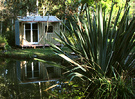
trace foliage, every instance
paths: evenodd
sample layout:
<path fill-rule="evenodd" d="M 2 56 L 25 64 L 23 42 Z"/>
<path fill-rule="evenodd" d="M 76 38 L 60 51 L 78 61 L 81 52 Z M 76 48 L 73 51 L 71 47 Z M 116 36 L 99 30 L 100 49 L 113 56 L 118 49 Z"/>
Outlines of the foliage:
<path fill-rule="evenodd" d="M 27 11 L 35 13 L 36 9 L 35 11 L 36 7 L 36 0 L 1 0 L 0 2 L 2 9 L 0 9 L 0 18 L 1 24 L 0 29 L 2 33 L 2 35 L 6 35 L 6 37 L 8 40 L 8 42 L 10 46 L 14 46 L 15 45 L 15 41 L 14 37 L 15 37 L 14 35 L 15 31 L 13 30 L 15 23 L 15 19 L 16 21 L 17 16 L 26 16 L 27 12 Z M 12 39 L 11 37 L 12 35 Z"/>
<path fill-rule="evenodd" d="M 16 0 L 18 1 L 15 0 L 11 1 L 3 0 L 2 4 L 6 9 L 5 8 L 5 13 L 1 13 L 3 14 L 3 17 L 6 17 L 4 18 L 9 17 L 11 18 L 12 17 L 15 19 L 19 14 L 19 16 L 22 15 L 26 15 L 27 12 L 25 11 L 33 12 L 34 12 L 34 11 L 36 7 L 36 0 L 27 0 L 29 1 L 25 0 L 26 1 L 22 0 Z"/>
<path fill-rule="evenodd" d="M 67 83 L 60 82 L 54 89 L 49 91 L 44 91 L 49 94 L 49 99 L 55 98 L 62 99 L 60 98 L 64 99 L 62 98 L 66 99 L 68 98 L 71 99 L 69 98 L 74 99 L 81 99 L 85 97 L 83 92 L 81 91 L 84 89 L 83 86 L 81 86 L 78 84 L 71 82 L 69 84 Z"/>
<path fill-rule="evenodd" d="M 0 35 L 0 43 L 6 43 L 7 42 L 5 38 Z"/>
<path fill-rule="evenodd" d="M 4 37 L 0 35 L 0 43 L 4 43 L 5 44 L 4 47 L 5 50 L 10 50 L 11 48 L 8 44 L 7 39 Z"/>
<path fill-rule="evenodd" d="M 100 5 L 97 6 L 97 8 L 96 12 L 90 13 L 93 11 L 90 11 L 89 7 L 87 7 L 86 12 L 87 16 L 85 21 L 82 17 L 74 16 L 73 19 L 74 21 L 70 22 L 70 28 L 67 27 L 67 29 L 71 38 L 70 39 L 66 37 L 65 33 L 61 32 L 61 35 L 55 33 L 59 36 L 60 40 L 55 39 L 63 44 L 73 51 L 78 58 L 72 59 L 70 58 L 69 54 L 64 53 L 60 48 L 52 44 L 51 44 L 59 56 L 60 56 L 70 63 L 71 63 L 71 67 L 67 72 L 71 78 L 69 79 L 72 80 L 76 77 L 77 77 L 87 82 L 88 80 L 88 84 L 86 86 L 86 90 L 88 96 L 89 96 L 91 92 L 94 92 L 99 89 L 99 93 L 97 97 L 103 94 L 103 97 L 109 98 L 108 91 L 105 91 L 105 97 L 103 92 L 101 92 L 100 94 L 100 90 L 107 90 L 107 89 L 101 86 L 95 88 L 94 87 L 98 84 L 98 85 L 102 85 L 105 83 L 108 87 L 109 81 L 111 84 L 113 89 L 112 92 L 117 96 L 112 98 L 114 98 L 121 97 L 121 93 L 126 97 L 130 97 L 130 98 L 134 97 L 133 90 L 130 86 L 128 90 L 128 88 L 125 84 L 130 78 L 131 71 L 134 74 L 132 70 L 134 70 L 135 61 L 134 60 L 135 56 L 134 52 L 131 53 L 132 49 L 134 48 L 135 44 L 134 40 L 135 38 L 134 32 L 135 32 L 134 26 L 135 22 L 135 16 L 129 23 L 128 17 L 129 9 L 128 5 L 124 10 L 120 7 L 114 20 L 111 19 L 115 17 L 112 14 L 112 13 L 114 5 L 113 3 L 112 5 L 109 17 L 107 16 L 105 11 L 102 12 L 102 9 Z M 122 11 L 125 11 L 124 12 L 121 19 L 120 18 L 120 13 L 121 15 Z M 126 75 L 125 79 L 121 79 L 122 75 Z M 91 87 L 95 89 L 89 92 L 88 90 L 92 88 Z M 123 87 L 119 84 L 124 84 L 124 87 Z M 95 85 L 91 85 L 92 82 Z M 121 87 L 125 89 L 121 90 Z M 120 21 L 121 22 L 117 21 L 120 19 Z M 102 81 L 99 80 L 101 79 Z"/>
<path fill-rule="evenodd" d="M 131 99 L 134 97 L 135 97 L 134 92 L 135 92 L 133 88 L 133 85 L 131 85 L 131 82 L 123 79 L 123 78 L 119 76 L 120 77 L 105 78 L 105 77 L 94 79 L 93 82 L 92 81 L 90 88 L 86 91 L 89 93 L 89 97 L 91 96 L 96 99 L 98 98 L 99 99 L 105 98 L 106 99 Z"/>
<path fill-rule="evenodd" d="M 132 5 L 134 5 L 133 1 L 135 0 L 80 0 L 82 4 L 81 9 L 83 13 L 84 9 L 85 11 L 88 4 L 90 8 L 95 8 L 96 11 L 96 9 L 97 3 L 102 5 L 102 10 L 104 11 L 105 9 L 106 15 L 107 13 L 109 17 L 109 13 L 111 10 L 111 6 L 112 2 L 115 4 L 113 8 L 113 12 L 112 13 L 113 17 L 114 17 L 117 12 L 119 9 L 119 7 L 123 8 L 121 7 L 126 7 L 125 4 L 125 3 L 129 5 L 131 7 L 129 13 L 129 18 L 132 18 L 134 14 L 134 6 Z M 120 18 L 122 17 L 123 13 L 121 13 Z M 111 18 L 113 19 L 111 20 L 115 19 L 116 18 Z"/>
<path fill-rule="evenodd" d="M 8 31 L 3 34 L 6 38 L 9 45 L 11 46 L 15 46 L 15 35 L 14 31 Z"/>

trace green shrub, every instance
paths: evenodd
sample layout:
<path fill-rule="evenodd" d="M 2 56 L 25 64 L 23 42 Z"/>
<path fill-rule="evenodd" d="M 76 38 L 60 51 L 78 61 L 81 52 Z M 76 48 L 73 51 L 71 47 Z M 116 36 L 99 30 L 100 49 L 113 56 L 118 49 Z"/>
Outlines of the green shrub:
<path fill-rule="evenodd" d="M 104 77 L 100 78 L 94 79 L 88 91 L 87 89 L 88 94 L 89 93 L 87 97 L 90 97 L 96 99 L 133 99 L 135 96 L 135 90 L 133 88 L 133 84 L 132 86 L 131 81 L 126 80 L 121 76 L 120 76 L 116 78 L 115 77 L 109 78 Z"/>
<path fill-rule="evenodd" d="M 15 46 L 15 32 L 13 31 L 8 31 L 4 33 L 4 35 L 6 38 L 9 46 Z"/>
<path fill-rule="evenodd" d="M 8 44 L 7 40 L 4 36 L 3 38 L 0 34 L 0 43 L 5 43 L 4 49 L 6 50 L 10 50 L 11 48 Z"/>
<path fill-rule="evenodd" d="M 0 43 L 7 43 L 7 40 L 3 37 L 0 35 Z"/>
<path fill-rule="evenodd" d="M 112 5 L 109 17 L 105 12 L 102 12 L 102 10 L 101 6 L 97 4 L 97 7 L 96 12 L 90 13 L 93 11 L 87 7 L 86 10 L 86 18 L 83 18 L 78 16 L 74 16 L 73 19 L 74 21 L 70 22 L 70 27 L 66 29 L 68 30 L 70 39 L 65 35 L 62 31 L 60 36 L 58 33 L 56 33 L 59 37 L 60 39 L 56 41 L 58 41 L 66 46 L 71 50 L 74 52 L 77 57 L 77 59 L 72 59 L 70 55 L 71 54 L 66 53 L 60 48 L 56 46 L 53 44 L 51 44 L 57 54 L 63 58 L 71 64 L 71 68 L 67 68 L 67 73 L 69 73 L 70 80 L 74 80 L 75 77 L 77 77 L 84 81 L 84 82 L 88 82 L 85 87 L 86 87 L 86 96 L 90 96 L 92 92 L 95 98 L 100 96 L 102 98 L 108 98 L 110 97 L 114 99 L 119 98 L 129 98 L 135 97 L 133 91 L 135 90 L 130 87 L 133 83 L 129 82 L 129 86 L 126 85 L 129 79 L 131 81 L 130 74 L 134 74 L 133 72 L 135 64 L 135 55 L 133 51 L 132 51 L 135 45 L 134 38 L 135 40 L 135 36 L 134 34 L 135 30 L 134 26 L 135 22 L 135 18 L 134 16 L 132 20 L 128 20 L 129 6 L 125 6 L 125 9 L 120 8 L 116 16 L 112 16 L 112 13 L 114 4 L 112 4 Z M 124 11 L 124 13 L 120 19 L 120 16 L 122 11 Z M 108 88 L 112 88 L 111 92 Z M 115 18 L 113 22 L 112 18 Z M 121 77 L 125 77 L 124 79 Z M 98 93 L 97 97 L 96 93 Z M 118 21 L 121 20 L 120 22 Z"/>

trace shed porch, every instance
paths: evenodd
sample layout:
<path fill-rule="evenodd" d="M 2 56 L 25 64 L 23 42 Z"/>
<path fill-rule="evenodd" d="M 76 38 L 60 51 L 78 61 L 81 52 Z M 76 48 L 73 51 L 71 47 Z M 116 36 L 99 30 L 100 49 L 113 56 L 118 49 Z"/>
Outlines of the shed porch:
<path fill-rule="evenodd" d="M 33 49 L 38 48 L 50 47 L 50 45 L 48 44 L 43 44 L 45 45 L 41 44 L 32 44 L 34 45 L 29 44 L 27 45 L 22 45 L 18 47 L 25 48 L 35 48 Z M 61 44 L 54 44 L 57 46 L 61 46 Z"/>

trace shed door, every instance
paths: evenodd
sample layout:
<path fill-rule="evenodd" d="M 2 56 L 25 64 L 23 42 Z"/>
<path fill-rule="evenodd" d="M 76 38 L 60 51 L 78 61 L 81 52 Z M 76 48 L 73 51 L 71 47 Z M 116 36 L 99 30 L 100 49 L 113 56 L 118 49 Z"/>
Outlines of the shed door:
<path fill-rule="evenodd" d="M 28 41 L 30 44 L 38 44 L 38 24 L 36 23 L 25 23 L 25 29 L 24 27 L 25 31 L 25 35 L 26 45 Z"/>

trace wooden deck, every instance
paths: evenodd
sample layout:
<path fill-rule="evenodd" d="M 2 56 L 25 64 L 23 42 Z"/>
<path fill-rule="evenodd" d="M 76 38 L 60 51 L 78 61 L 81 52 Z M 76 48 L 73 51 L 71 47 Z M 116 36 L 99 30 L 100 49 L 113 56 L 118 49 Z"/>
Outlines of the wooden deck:
<path fill-rule="evenodd" d="M 18 47 L 25 48 L 35 48 L 33 49 L 38 48 L 50 47 L 50 45 L 48 44 L 43 45 L 41 44 L 36 44 L 32 45 L 28 44 L 30 45 L 21 45 Z M 56 44 L 56 46 L 61 46 L 61 44 Z"/>

